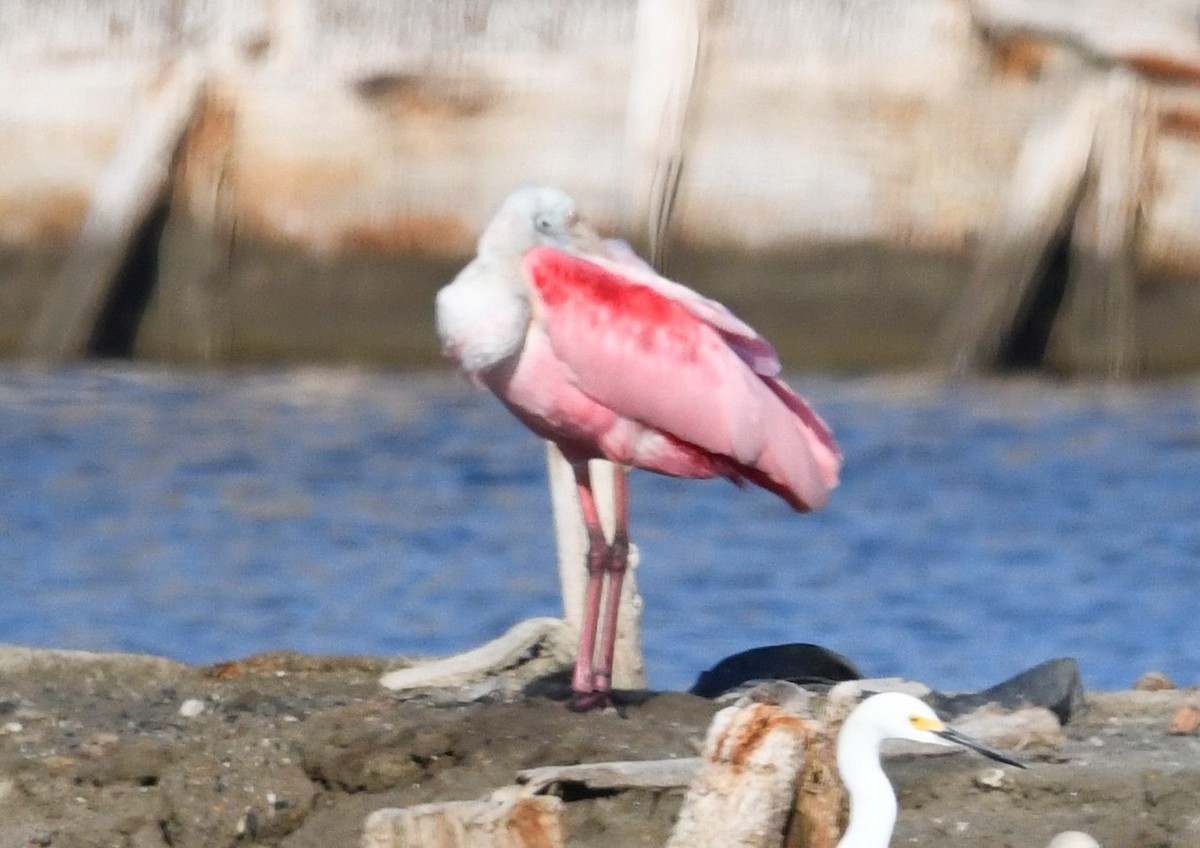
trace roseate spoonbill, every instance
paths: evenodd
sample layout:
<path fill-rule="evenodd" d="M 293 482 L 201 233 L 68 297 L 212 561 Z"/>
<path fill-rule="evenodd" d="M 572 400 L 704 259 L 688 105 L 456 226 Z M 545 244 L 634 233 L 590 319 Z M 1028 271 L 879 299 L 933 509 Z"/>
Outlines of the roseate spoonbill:
<path fill-rule="evenodd" d="M 872 695 L 856 707 L 845 721 L 838 736 L 836 758 L 839 772 L 849 797 L 849 824 L 837 848 L 888 848 L 897 814 L 897 797 L 880 763 L 880 748 L 884 739 L 895 738 L 946 746 L 959 745 L 970 748 L 994 760 L 1021 768 L 1026 766 L 1008 756 L 946 726 L 929 706 L 913 696 L 895 691 Z"/>
<path fill-rule="evenodd" d="M 838 479 L 841 455 L 829 428 L 778 376 L 781 366 L 772 346 L 720 304 L 659 275 L 623 242 L 601 238 L 580 216 L 571 197 L 552 187 L 525 187 L 510 194 L 480 236 L 477 256 L 436 297 L 436 323 L 444 351 L 536 434 L 556 443 L 572 467 L 589 541 L 584 612 L 570 705 L 581 710 L 609 702 L 618 602 L 628 554 L 627 483 L 622 469 L 615 476 L 615 532 L 611 545 L 605 541 L 591 487 L 587 461 L 597 458 L 669 475 L 691 478 L 725 477 L 741 485 L 745 480 L 771 490 L 800 512 L 821 508 Z M 607 575 L 608 598 L 599 654 L 595 659 L 601 600 Z"/>

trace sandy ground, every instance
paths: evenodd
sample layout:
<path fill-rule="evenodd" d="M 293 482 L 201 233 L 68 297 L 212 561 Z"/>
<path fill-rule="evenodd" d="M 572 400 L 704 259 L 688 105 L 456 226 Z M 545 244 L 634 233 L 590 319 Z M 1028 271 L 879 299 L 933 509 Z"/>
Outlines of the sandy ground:
<path fill-rule="evenodd" d="M 475 799 L 511 782 L 519 769 L 553 764 L 695 756 L 716 704 L 678 692 L 649 695 L 617 712 L 578 715 L 543 697 L 466 704 L 400 699 L 376 683 L 385 661 L 275 654 L 210 668 L 191 667 L 156 658 L 40 651 L 0 646 L 0 846 L 105 846 L 203 848 L 264 845 L 315 848 L 358 845 L 364 816 L 380 807 L 402 807 L 437 800 Z M 1088 694 L 1089 709 L 1067 727 L 1067 742 L 1061 750 L 1026 750 L 1019 755 L 1031 766 L 1024 773 L 1011 770 L 996 789 L 977 779 L 992 765 L 972 755 L 893 758 L 887 766 L 900 792 L 901 813 L 893 845 L 1042 846 L 1060 829 L 1086 829 L 1109 848 L 1172 846 L 1200 848 L 1200 735 L 1170 735 L 1170 717 L 1180 705 L 1200 702 L 1200 690 Z M 590 797 L 578 791 L 566 796 L 565 826 L 571 848 L 663 845 L 683 794 L 640 790 Z"/>

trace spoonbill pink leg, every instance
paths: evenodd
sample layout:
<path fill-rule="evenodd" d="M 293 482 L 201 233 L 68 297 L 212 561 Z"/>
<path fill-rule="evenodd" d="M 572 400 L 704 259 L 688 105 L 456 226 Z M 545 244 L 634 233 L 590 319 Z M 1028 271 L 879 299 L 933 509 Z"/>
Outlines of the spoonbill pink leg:
<path fill-rule="evenodd" d="M 614 475 L 614 537 L 611 545 L 606 541 L 596 504 L 587 461 L 572 463 L 581 510 L 589 541 L 586 567 L 588 572 L 578 652 L 572 682 L 572 695 L 569 705 L 572 710 L 583 711 L 607 705 L 611 702 L 612 676 L 619 608 L 629 549 L 628 526 L 628 485 L 626 468 L 618 467 Z M 600 625 L 601 601 L 607 598 L 602 631 Z M 598 665 L 596 653 L 598 631 L 601 638 Z"/>
<path fill-rule="evenodd" d="M 605 704 L 608 699 L 607 693 L 597 693 L 595 685 L 594 658 L 605 570 L 609 554 L 594 497 L 587 460 L 572 462 L 578 496 L 589 541 L 586 566 L 588 573 L 578 650 L 572 682 L 572 697 L 568 704 L 572 710 L 585 711 Z"/>
<path fill-rule="evenodd" d="M 624 578 L 628 563 L 629 544 L 628 525 L 628 476 L 626 467 L 616 466 L 613 479 L 614 505 L 614 534 L 605 562 L 605 570 L 607 578 L 604 627 L 601 636 L 599 664 L 593 676 L 594 689 L 598 692 L 611 693 L 615 646 L 617 635 L 618 616 Z"/>

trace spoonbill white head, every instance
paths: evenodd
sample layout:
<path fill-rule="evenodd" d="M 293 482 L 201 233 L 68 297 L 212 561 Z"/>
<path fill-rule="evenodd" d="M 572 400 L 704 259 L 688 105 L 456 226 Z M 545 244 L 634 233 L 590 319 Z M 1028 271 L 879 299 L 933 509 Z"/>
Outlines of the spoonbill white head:
<path fill-rule="evenodd" d="M 581 217 L 573 198 L 561 189 L 543 186 L 526 186 L 512 191 L 505 199 L 481 235 L 478 244 L 479 255 L 499 258 L 520 257 L 533 247 L 547 246 L 574 253 L 595 249 L 600 242 L 599 237 Z"/>

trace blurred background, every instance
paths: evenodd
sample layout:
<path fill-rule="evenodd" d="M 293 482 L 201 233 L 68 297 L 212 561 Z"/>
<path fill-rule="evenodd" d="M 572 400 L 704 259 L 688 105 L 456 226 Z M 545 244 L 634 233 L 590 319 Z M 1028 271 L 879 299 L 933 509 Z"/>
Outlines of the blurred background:
<path fill-rule="evenodd" d="M 524 617 L 560 612 L 541 447 L 503 409 L 440 364 L 431 297 L 471 257 L 480 228 L 514 185 L 545 182 L 569 190 L 602 231 L 628 239 L 672 276 L 726 303 L 776 344 L 796 384 L 834 425 L 848 457 L 844 482 L 825 513 L 799 518 L 766 493 L 634 475 L 634 533 L 642 548 L 650 683 L 680 688 L 727 653 L 771 642 L 814 641 L 847 655 L 870 674 L 907 674 L 944 689 L 981 687 L 1051 656 L 1079 656 L 1087 684 L 1117 689 L 1152 668 L 1200 682 L 1200 650 L 1191 631 L 1200 583 L 1200 398 L 1200 15 L 1194 2 L 1114 0 L 495 0 L 5 0 L 0 6 L 0 449 L 0 640 L 47 646 L 150 651 L 202 663 L 277 648 L 336 653 L 445 653 L 479 644 Z"/>

